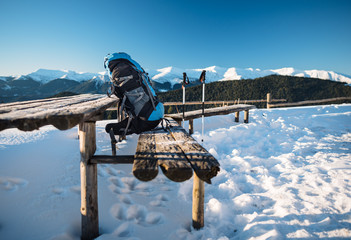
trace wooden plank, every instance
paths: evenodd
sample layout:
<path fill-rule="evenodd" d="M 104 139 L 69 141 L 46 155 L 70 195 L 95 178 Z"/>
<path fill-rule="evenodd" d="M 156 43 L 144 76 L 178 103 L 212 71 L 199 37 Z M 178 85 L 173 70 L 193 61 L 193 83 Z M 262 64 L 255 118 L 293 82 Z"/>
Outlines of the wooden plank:
<path fill-rule="evenodd" d="M 216 104 L 225 105 L 234 104 L 238 103 L 238 100 L 231 100 L 227 101 L 205 101 L 204 104 L 209 105 L 218 105 Z M 176 106 L 183 105 L 183 102 L 163 102 L 164 106 Z M 264 99 L 259 99 L 261 100 L 241 100 L 241 102 L 248 103 L 258 103 L 265 102 L 268 100 Z M 187 101 L 189 102 L 185 102 L 185 105 L 202 105 L 202 101 Z M 285 99 L 273 99 L 270 101 L 275 102 L 281 102 L 288 101 Z"/>
<path fill-rule="evenodd" d="M 211 182 L 211 178 L 215 177 L 220 169 L 219 167 L 220 165 L 216 159 L 205 149 L 190 136 L 186 132 L 184 129 L 177 125 L 175 121 L 170 119 L 171 125 L 172 125 L 171 130 L 177 142 L 186 156 L 190 164 L 198 177 L 202 180 L 210 184 Z"/>
<path fill-rule="evenodd" d="M 142 181 L 149 181 L 155 178 L 158 174 L 158 170 L 157 159 L 155 158 L 156 150 L 155 135 L 148 131 L 149 134 L 141 134 L 139 137 L 136 153 L 134 156 L 133 173 L 136 178 Z"/>
<path fill-rule="evenodd" d="M 204 113 L 205 117 L 213 116 L 218 115 L 225 115 L 230 113 L 242 111 L 256 108 L 254 105 L 238 104 L 236 105 L 235 105 L 220 107 L 215 108 L 205 109 Z M 202 110 L 196 110 L 194 111 L 190 111 L 185 113 L 185 119 L 183 120 L 187 120 L 194 119 L 202 117 Z M 166 117 L 168 117 L 172 118 L 177 121 L 182 120 L 183 116 L 181 112 L 177 114 L 167 114 Z"/>
<path fill-rule="evenodd" d="M 134 160 L 134 155 L 119 155 L 115 156 L 107 155 L 95 155 L 90 158 L 89 163 L 94 164 L 133 164 Z"/>
<path fill-rule="evenodd" d="M 81 153 L 80 171 L 81 175 L 81 222 L 82 220 L 81 228 L 82 232 L 81 239 L 93 239 L 99 236 L 98 204 L 97 183 L 97 165 L 88 163 L 88 160 L 92 157 L 96 150 L 96 137 L 95 122 L 84 122 L 79 125 L 80 154 Z"/>
<path fill-rule="evenodd" d="M 117 98 L 109 98 L 104 95 L 98 95 L 86 94 L 81 96 L 67 97 L 54 99 L 32 101 L 26 104 L 26 102 L 19 102 L 11 104 L 4 104 L 7 106 L 0 105 L 1 110 L 0 117 L 0 131 L 5 129 L 14 127 L 24 131 L 31 131 L 39 128 L 45 125 L 52 125 L 61 130 L 65 130 L 73 127 L 82 121 L 86 121 L 97 115 L 101 114 L 110 106 L 119 101 Z"/>
<path fill-rule="evenodd" d="M 171 180 L 177 182 L 182 182 L 191 178 L 192 176 L 192 169 L 188 162 L 187 158 L 186 158 L 181 149 L 176 142 L 169 133 L 162 129 L 156 132 L 155 133 L 156 149 L 156 153 L 155 158 L 157 158 L 158 164 L 161 168 L 165 176 Z"/>
<path fill-rule="evenodd" d="M 80 94 L 82 95 L 78 95 L 66 97 L 53 98 L 34 100 L 28 101 L 24 101 L 8 103 L 0 104 L 1 109 L 0 110 L 0 114 L 10 112 L 17 112 L 21 110 L 26 110 L 30 109 L 39 108 L 46 109 L 51 107 L 52 106 L 58 105 L 61 107 L 67 106 L 68 105 L 75 104 L 83 102 L 95 100 L 101 98 L 101 95 L 95 94 Z"/>

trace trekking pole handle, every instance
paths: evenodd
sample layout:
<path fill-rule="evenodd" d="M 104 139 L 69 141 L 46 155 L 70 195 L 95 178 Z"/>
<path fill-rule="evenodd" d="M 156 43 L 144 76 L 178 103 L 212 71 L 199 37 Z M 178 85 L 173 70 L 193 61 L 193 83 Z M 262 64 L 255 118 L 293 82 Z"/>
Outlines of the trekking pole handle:
<path fill-rule="evenodd" d="M 184 88 L 184 86 L 189 84 L 189 82 L 190 84 L 189 79 L 186 73 L 186 72 L 183 72 L 183 81 L 182 85 Z"/>
<path fill-rule="evenodd" d="M 200 76 L 199 80 L 201 83 L 205 83 L 205 80 L 206 70 L 203 70 Z"/>

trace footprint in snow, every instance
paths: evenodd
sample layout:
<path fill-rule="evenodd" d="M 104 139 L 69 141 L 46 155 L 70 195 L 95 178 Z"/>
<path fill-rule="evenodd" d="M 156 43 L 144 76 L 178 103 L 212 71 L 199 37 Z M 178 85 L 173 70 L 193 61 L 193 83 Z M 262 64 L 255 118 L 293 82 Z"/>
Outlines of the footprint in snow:
<path fill-rule="evenodd" d="M 117 187 L 123 188 L 124 187 L 124 183 L 119 179 L 121 178 L 115 177 L 110 177 L 109 180 L 111 183 Z"/>
<path fill-rule="evenodd" d="M 20 178 L 2 177 L 0 177 L 0 189 L 2 189 L 8 191 L 15 191 L 19 189 L 21 187 L 25 187 L 28 183 L 29 182 L 25 180 Z"/>
<path fill-rule="evenodd" d="M 137 224 L 142 226 L 149 227 L 161 224 L 164 222 L 164 217 L 162 213 L 156 212 L 148 212 L 148 211 L 145 206 L 136 204 L 132 205 L 127 208 L 124 204 L 121 204 L 117 203 L 112 206 L 110 210 L 110 214 L 115 218 L 121 221 L 126 221 L 133 222 Z"/>
<path fill-rule="evenodd" d="M 124 175 L 124 172 L 120 170 L 117 170 L 111 167 L 108 167 L 105 169 L 107 173 L 111 176 L 119 176 Z"/>
<path fill-rule="evenodd" d="M 145 222 L 150 225 L 157 225 L 163 223 L 164 217 L 162 213 L 156 212 L 150 212 L 146 217 Z"/>
<path fill-rule="evenodd" d="M 122 203 L 128 204 L 129 205 L 133 204 L 133 202 L 131 198 L 127 195 L 119 195 L 118 197 Z"/>
<path fill-rule="evenodd" d="M 79 185 L 74 185 L 76 186 L 72 186 L 70 189 L 71 192 L 72 190 L 72 192 L 77 194 L 80 195 L 81 191 L 81 186 Z"/>
<path fill-rule="evenodd" d="M 52 192 L 57 195 L 61 195 L 64 194 L 66 190 L 62 188 L 54 188 L 53 187 Z"/>
<path fill-rule="evenodd" d="M 119 220 L 125 220 L 127 215 L 126 216 L 127 208 L 120 204 L 115 204 L 111 207 L 110 212 L 113 217 L 114 217 Z"/>
<path fill-rule="evenodd" d="M 115 235 L 117 237 L 129 237 L 133 231 L 134 227 L 132 226 L 134 225 L 129 222 L 124 222 L 126 223 L 123 223 L 118 227 L 117 228 L 114 232 L 113 235 Z"/>
<path fill-rule="evenodd" d="M 150 202 L 150 205 L 156 207 L 164 207 L 166 206 L 165 202 L 169 201 L 169 196 L 164 194 L 160 194 L 155 197 L 155 200 Z"/>
<path fill-rule="evenodd" d="M 125 193 L 126 192 L 134 191 L 136 186 L 138 182 L 137 181 L 134 177 L 125 177 L 121 178 L 121 180 L 123 183 L 126 189 Z"/>

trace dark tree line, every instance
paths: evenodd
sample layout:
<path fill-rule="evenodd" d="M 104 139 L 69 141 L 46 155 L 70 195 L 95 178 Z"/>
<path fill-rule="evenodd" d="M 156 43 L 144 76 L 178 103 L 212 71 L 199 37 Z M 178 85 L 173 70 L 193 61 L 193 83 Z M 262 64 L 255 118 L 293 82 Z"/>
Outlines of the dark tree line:
<path fill-rule="evenodd" d="M 240 99 L 241 100 L 251 100 L 266 99 L 267 93 L 271 93 L 274 99 L 285 99 L 289 102 L 293 102 L 309 100 L 314 100 L 339 97 L 351 97 L 351 86 L 338 82 L 313 78 L 298 77 L 275 75 L 271 75 L 265 77 L 253 79 L 213 82 L 206 85 L 205 91 L 206 101 L 223 101 Z M 160 93 L 157 95 L 162 102 L 182 102 L 182 89 L 172 91 Z M 200 85 L 186 88 L 186 101 L 201 101 L 202 95 L 202 90 Z M 167 107 L 165 112 L 177 112 L 176 107 Z M 187 110 L 191 110 L 199 108 L 201 106 L 187 106 Z M 265 103 L 258 103 L 256 107 L 265 107 Z M 177 110 L 181 110 L 179 106 Z"/>

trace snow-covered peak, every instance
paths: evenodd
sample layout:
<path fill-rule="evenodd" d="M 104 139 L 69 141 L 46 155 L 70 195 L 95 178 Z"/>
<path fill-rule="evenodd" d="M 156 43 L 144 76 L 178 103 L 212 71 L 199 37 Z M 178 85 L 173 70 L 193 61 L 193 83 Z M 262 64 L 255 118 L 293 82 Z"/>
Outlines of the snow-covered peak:
<path fill-rule="evenodd" d="M 223 81 L 229 80 L 252 79 L 262 77 L 274 74 L 279 75 L 284 75 L 302 77 L 321 78 L 319 79 L 331 80 L 351 84 L 351 77 L 349 76 L 331 71 L 319 70 L 300 70 L 290 67 L 275 69 L 262 70 L 257 68 L 240 68 L 232 67 L 226 68 L 217 66 L 213 66 L 202 68 L 188 69 L 178 68 L 173 66 L 170 66 L 158 69 L 146 69 L 150 77 L 153 81 L 161 83 L 169 83 L 173 86 L 182 82 L 184 71 L 191 81 L 198 81 L 202 71 L 206 69 L 206 82 Z M 100 81 L 108 81 L 108 76 L 106 72 L 91 73 L 87 72 L 77 72 L 69 70 L 58 70 L 40 69 L 27 75 L 16 76 L 14 79 L 28 79 L 28 77 L 38 82 L 46 83 L 55 79 L 67 79 L 74 80 L 79 82 L 91 80 Z"/>
<path fill-rule="evenodd" d="M 52 80 L 57 79 L 66 79 L 78 81 L 78 82 L 85 81 L 92 79 L 95 79 L 104 80 L 105 76 L 105 72 L 99 73 L 78 72 L 77 72 L 70 70 L 56 70 L 42 69 L 38 69 L 38 70 L 34 72 L 27 75 L 28 76 L 32 78 L 33 80 L 38 81 L 44 83 L 46 83 Z"/>
<path fill-rule="evenodd" d="M 182 69 L 173 67 L 169 67 L 158 69 L 156 73 L 151 70 L 151 74 L 152 80 L 162 83 L 163 82 L 169 82 L 173 85 L 181 82 L 183 72 L 186 72 L 188 77 L 193 81 L 198 79 L 202 71 L 206 69 L 206 82 L 223 81 L 229 80 L 252 79 L 266 76 L 271 75 L 282 75 L 302 77 L 318 78 L 328 80 L 343 82 L 351 84 L 351 77 L 331 71 L 319 70 L 300 70 L 290 67 L 275 69 L 262 70 L 257 68 L 236 68 L 234 67 L 226 68 L 215 66 L 209 66 L 211 67 L 192 69 Z"/>

